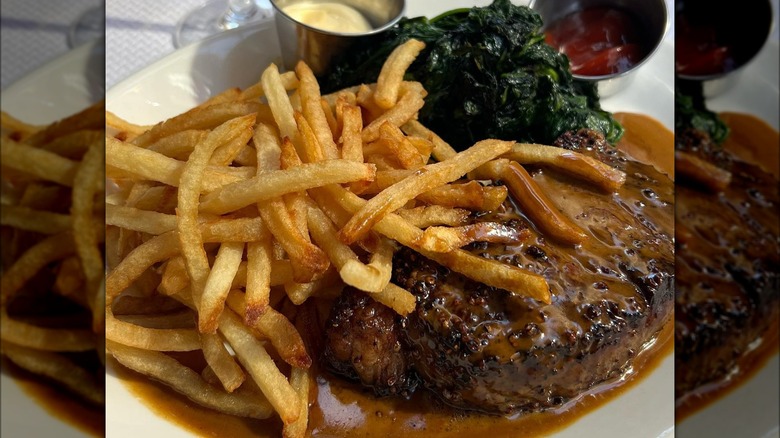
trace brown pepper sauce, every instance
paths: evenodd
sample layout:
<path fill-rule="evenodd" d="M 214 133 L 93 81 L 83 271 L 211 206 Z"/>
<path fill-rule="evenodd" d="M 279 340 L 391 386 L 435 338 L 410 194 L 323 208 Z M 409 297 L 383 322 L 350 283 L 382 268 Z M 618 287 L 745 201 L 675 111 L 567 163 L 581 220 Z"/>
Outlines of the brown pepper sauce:
<path fill-rule="evenodd" d="M 324 437 L 412 436 L 429 437 L 489 433 L 495 436 L 515 435 L 521 430 L 523 436 L 545 435 L 564 428 L 628 390 L 652 372 L 673 350 L 673 324 L 669 321 L 655 341 L 636 357 L 631 371 L 622 381 L 601 385 L 554 410 L 514 417 L 499 417 L 465 413 L 444 406 L 427 391 L 419 390 L 409 400 L 397 397 L 378 399 L 358 385 L 323 372 L 317 373 L 316 386 L 310 392 L 309 432 L 311 436 Z M 249 420 L 225 415 L 197 405 L 169 388 L 122 367 L 110 358 L 110 366 L 132 394 L 140 398 L 156 414 L 201 436 L 262 437 L 280 436 L 281 424 L 277 418 L 265 421 Z M 656 120 L 644 115 L 623 113 L 615 115 L 627 128 L 626 135 L 617 146 L 641 161 L 650 162 L 650 157 L 664 163 L 673 162 L 673 134 Z M 658 166 L 659 170 L 666 172 L 668 168 Z M 652 148 L 655 153 L 651 154 L 645 148 Z"/>
<path fill-rule="evenodd" d="M 705 408 L 725 396 L 757 374 L 771 358 L 780 352 L 780 321 L 776 319 L 770 325 L 756 347 L 749 351 L 738 360 L 734 371 L 723 380 L 705 385 L 688 394 L 676 401 L 676 422 L 680 422 L 695 413 Z M 752 115 L 726 112 L 719 115 L 730 128 L 730 133 L 723 145 L 724 148 L 744 161 L 757 165 L 776 177 L 780 177 L 780 133 L 765 122 Z"/>

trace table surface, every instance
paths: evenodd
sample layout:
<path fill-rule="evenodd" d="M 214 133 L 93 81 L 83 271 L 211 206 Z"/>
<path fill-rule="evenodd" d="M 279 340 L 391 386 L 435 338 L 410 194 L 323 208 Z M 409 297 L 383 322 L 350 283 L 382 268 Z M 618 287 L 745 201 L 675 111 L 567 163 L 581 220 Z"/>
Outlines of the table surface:
<path fill-rule="evenodd" d="M 104 5 L 106 18 L 106 89 L 111 87 L 132 74 L 174 51 L 173 34 L 180 19 L 203 4 L 203 0 L 9 0 L 3 0 L 0 4 L 2 21 L 0 28 L 2 39 L 2 81 L 0 88 L 5 88 L 28 73 L 71 49 L 66 38 L 71 26 L 83 13 L 94 7 Z M 772 39 L 779 40 L 778 12 L 780 0 L 772 0 L 775 17 Z M 261 7 L 270 8 L 269 0 L 257 0 Z M 667 39 L 674 39 L 673 25 L 667 35 Z M 665 0 L 671 11 L 674 0 Z"/>

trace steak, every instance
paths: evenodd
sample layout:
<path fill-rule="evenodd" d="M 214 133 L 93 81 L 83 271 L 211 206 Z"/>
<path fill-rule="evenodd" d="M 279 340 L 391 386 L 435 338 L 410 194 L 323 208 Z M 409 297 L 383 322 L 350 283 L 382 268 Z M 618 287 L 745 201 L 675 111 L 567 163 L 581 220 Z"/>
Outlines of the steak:
<path fill-rule="evenodd" d="M 703 385 L 724 379 L 735 367 L 738 360 L 778 317 L 780 251 L 778 213 L 778 180 L 758 167 L 739 160 L 727 151 L 714 146 L 706 135 L 689 131 L 679 138 L 677 147 L 729 171 L 732 181 L 725 190 L 715 193 L 692 182 L 685 182 L 677 187 L 677 223 L 679 228 L 677 244 L 677 290 L 675 302 L 675 351 L 676 397 L 679 398 Z"/>
<path fill-rule="evenodd" d="M 496 221 L 516 229 L 531 237 L 513 245 L 476 243 L 466 247 L 477 255 L 523 268 L 546 277 L 551 289 L 552 303 L 547 306 L 535 300 L 481 284 L 436 263 L 406 247 L 396 252 L 392 282 L 411 291 L 417 299 L 416 310 L 404 318 L 389 312 L 372 311 L 379 305 L 367 295 L 352 289 L 345 292 L 334 307 L 326 330 L 325 365 L 337 373 L 360 380 L 379 394 L 412 392 L 417 382 L 454 407 L 497 414 L 537 411 L 557 407 L 600 383 L 620 378 L 631 366 L 633 358 L 656 336 L 673 311 L 674 269 L 673 219 L 674 183 L 651 167 L 634 161 L 589 132 L 565 134 L 557 144 L 587 154 L 627 173 L 626 184 L 616 193 L 607 193 L 552 169 L 529 169 L 530 174 L 562 211 L 584 230 L 589 238 L 579 246 L 566 245 L 542 235 L 510 199 L 497 211 L 473 215 L 473 221 Z M 397 345 L 402 354 L 373 363 L 387 369 L 365 371 L 365 355 L 372 356 L 379 345 Z M 363 325 L 384 329 L 363 331 Z M 396 348 L 383 348 L 389 356 Z M 370 313 L 373 321 L 361 320 Z M 403 377 L 397 373 L 404 366 Z"/>

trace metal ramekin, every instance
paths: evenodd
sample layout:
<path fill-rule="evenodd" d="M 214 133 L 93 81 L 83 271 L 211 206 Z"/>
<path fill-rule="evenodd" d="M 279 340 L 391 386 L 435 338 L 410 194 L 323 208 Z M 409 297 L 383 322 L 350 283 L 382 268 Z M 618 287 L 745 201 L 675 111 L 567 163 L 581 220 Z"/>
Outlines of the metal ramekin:
<path fill-rule="evenodd" d="M 328 0 L 328 2 L 341 3 L 354 8 L 363 14 L 373 27 L 370 31 L 362 33 L 341 33 L 322 30 L 297 21 L 284 12 L 283 8 L 293 4 L 306 2 L 316 4 L 319 0 L 270 0 L 275 10 L 275 20 L 285 68 L 289 70 L 294 68 L 295 64 L 300 60 L 305 61 L 316 75 L 321 75 L 327 71 L 332 61 L 358 39 L 383 32 L 397 23 L 405 13 L 405 0 Z"/>

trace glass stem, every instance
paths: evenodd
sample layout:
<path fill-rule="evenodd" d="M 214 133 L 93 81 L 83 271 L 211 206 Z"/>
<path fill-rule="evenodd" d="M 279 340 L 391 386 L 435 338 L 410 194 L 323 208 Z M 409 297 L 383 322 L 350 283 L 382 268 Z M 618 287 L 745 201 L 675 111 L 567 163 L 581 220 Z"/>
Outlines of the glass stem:
<path fill-rule="evenodd" d="M 235 28 L 242 24 L 254 15 L 258 9 L 257 5 L 254 0 L 229 0 L 229 8 L 222 20 L 222 24 L 224 28 L 229 29 Z"/>

